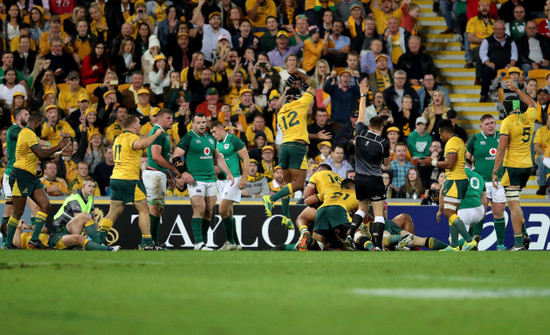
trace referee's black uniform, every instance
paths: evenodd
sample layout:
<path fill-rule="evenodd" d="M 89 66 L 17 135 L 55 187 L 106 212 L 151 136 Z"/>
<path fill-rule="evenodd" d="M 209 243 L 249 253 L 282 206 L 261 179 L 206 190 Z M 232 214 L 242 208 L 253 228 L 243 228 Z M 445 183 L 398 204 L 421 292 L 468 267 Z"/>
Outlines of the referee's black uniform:
<path fill-rule="evenodd" d="M 367 126 L 361 122 L 357 122 L 355 130 L 356 134 L 355 138 L 356 142 L 356 175 L 355 179 L 356 187 L 356 196 L 359 201 L 363 200 L 378 201 L 385 200 L 385 187 L 383 183 L 381 166 L 384 160 L 390 157 L 390 153 L 389 142 L 374 132 L 369 130 Z"/>

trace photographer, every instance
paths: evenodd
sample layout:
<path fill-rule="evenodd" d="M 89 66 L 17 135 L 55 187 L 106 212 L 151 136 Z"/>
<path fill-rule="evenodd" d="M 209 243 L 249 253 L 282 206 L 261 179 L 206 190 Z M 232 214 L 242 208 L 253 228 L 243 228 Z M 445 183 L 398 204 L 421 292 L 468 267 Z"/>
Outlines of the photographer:
<path fill-rule="evenodd" d="M 426 197 L 421 201 L 421 205 L 439 206 L 439 198 L 441 187 L 440 183 L 435 182 L 433 183 L 432 183 Z"/>

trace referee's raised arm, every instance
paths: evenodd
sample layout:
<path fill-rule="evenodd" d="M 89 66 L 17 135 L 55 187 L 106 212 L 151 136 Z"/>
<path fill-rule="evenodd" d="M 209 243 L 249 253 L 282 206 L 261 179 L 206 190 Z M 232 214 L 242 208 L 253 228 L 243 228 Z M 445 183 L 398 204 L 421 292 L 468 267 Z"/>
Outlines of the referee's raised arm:
<path fill-rule="evenodd" d="M 365 123 L 366 104 L 369 87 L 368 81 L 366 77 L 361 81 L 360 86 L 360 96 L 359 109 L 358 118 L 357 122 Z"/>

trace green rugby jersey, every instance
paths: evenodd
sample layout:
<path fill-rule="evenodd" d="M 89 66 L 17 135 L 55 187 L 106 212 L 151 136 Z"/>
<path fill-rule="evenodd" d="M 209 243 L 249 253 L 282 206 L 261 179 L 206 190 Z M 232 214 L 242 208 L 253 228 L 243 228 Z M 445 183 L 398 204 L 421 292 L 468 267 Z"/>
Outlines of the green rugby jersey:
<path fill-rule="evenodd" d="M 151 147 L 154 145 L 159 145 L 161 148 L 161 154 L 168 162 L 170 157 L 170 151 L 171 147 L 170 145 L 170 141 L 166 132 L 165 131 L 155 139 L 155 140 L 147 149 L 147 166 L 152 168 L 163 172 L 167 172 L 166 168 L 162 167 L 155 162 L 152 156 Z M 161 128 L 160 126 L 155 124 L 147 136 L 152 136 L 157 130 L 157 129 Z"/>
<path fill-rule="evenodd" d="M 231 134 L 226 134 L 225 138 L 221 142 L 217 142 L 217 148 L 220 153 L 224 158 L 227 165 L 230 170 L 233 177 L 237 177 L 241 176 L 240 161 L 240 157 L 238 152 L 245 147 L 243 141 L 237 137 Z M 222 180 L 226 180 L 226 175 L 223 171 L 218 175 L 218 179 Z"/>
<path fill-rule="evenodd" d="M 498 145 L 498 141 L 500 134 L 497 130 L 493 136 L 487 136 L 480 132 L 470 138 L 466 148 L 469 153 L 473 155 L 475 162 L 474 169 L 483 177 L 485 181 L 492 181 L 492 173 L 494 166 L 495 157 Z M 501 167 L 498 172 L 498 178 L 501 179 L 503 172 L 503 168 Z"/>
<path fill-rule="evenodd" d="M 201 136 L 192 130 L 180 140 L 180 142 L 176 145 L 185 151 L 185 163 L 188 171 L 196 181 L 207 182 L 216 182 L 214 166 L 214 151 L 216 148 L 216 142 L 210 133 L 206 133 Z"/>
<path fill-rule="evenodd" d="M 459 209 L 475 208 L 482 205 L 481 201 L 481 197 L 484 190 L 484 179 L 480 174 L 475 171 L 470 170 L 469 168 L 464 168 L 468 178 L 469 185 L 465 197 L 461 200 L 460 204 Z"/>
<path fill-rule="evenodd" d="M 12 169 L 13 169 L 13 165 L 15 161 L 15 152 L 17 143 L 17 139 L 20 133 L 23 128 L 18 125 L 19 124 L 13 123 L 10 127 L 7 132 L 7 153 L 8 159 L 7 166 L 5 172 L 6 176 L 10 174 Z"/>

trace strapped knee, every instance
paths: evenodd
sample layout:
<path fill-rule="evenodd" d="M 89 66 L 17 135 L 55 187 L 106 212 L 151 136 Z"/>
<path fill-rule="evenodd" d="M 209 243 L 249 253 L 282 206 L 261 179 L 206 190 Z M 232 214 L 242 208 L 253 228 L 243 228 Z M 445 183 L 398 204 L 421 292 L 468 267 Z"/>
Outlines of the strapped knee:
<path fill-rule="evenodd" d="M 520 190 L 513 188 L 515 189 L 506 188 L 505 190 L 505 194 L 507 201 L 519 201 L 520 199 Z"/>

